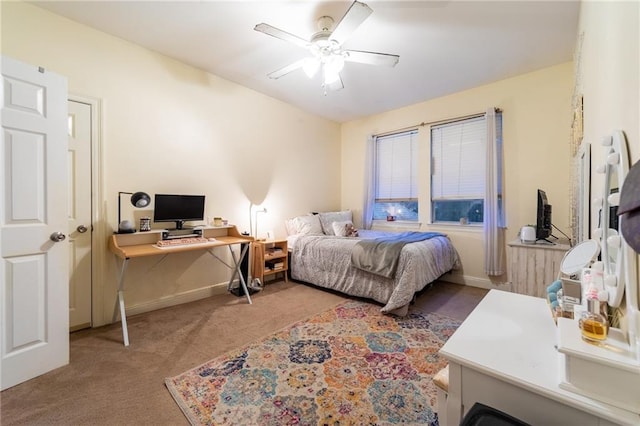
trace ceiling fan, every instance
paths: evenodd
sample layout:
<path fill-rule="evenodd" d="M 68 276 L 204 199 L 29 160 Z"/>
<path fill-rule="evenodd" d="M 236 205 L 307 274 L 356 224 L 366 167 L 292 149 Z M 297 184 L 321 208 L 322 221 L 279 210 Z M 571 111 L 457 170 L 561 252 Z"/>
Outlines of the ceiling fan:
<path fill-rule="evenodd" d="M 319 71 L 323 71 L 323 87 L 325 91 L 342 89 L 344 85 L 339 73 L 343 69 L 345 62 L 354 62 L 373 65 L 394 66 L 399 62 L 399 55 L 353 50 L 345 50 L 342 46 L 351 35 L 368 17 L 374 11 L 366 4 L 355 0 L 333 30 L 334 19 L 328 16 L 322 16 L 317 21 L 319 31 L 312 35 L 309 41 L 265 23 L 261 23 L 255 26 L 255 30 L 297 45 L 306 49 L 310 52 L 311 56 L 300 60 L 268 74 L 270 78 L 277 79 L 295 70 L 302 68 L 310 79 Z"/>

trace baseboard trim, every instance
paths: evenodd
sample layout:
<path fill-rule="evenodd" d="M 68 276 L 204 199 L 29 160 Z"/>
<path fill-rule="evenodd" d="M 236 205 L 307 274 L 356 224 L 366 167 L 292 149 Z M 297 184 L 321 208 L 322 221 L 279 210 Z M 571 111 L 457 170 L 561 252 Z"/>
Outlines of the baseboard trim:
<path fill-rule="evenodd" d="M 227 291 L 228 283 L 219 283 L 213 285 L 168 296 L 159 299 L 130 306 L 126 308 L 126 316 L 135 315 L 195 301 L 213 296 L 225 294 Z M 511 283 L 494 284 L 489 279 L 457 274 L 445 274 L 439 280 L 461 285 L 464 285 L 486 289 L 498 289 L 506 291 L 511 291 Z"/>
<path fill-rule="evenodd" d="M 481 278 L 453 273 L 454 274 L 446 274 L 439 279 L 442 281 L 451 282 L 451 283 L 481 288 L 489 290 L 493 289 L 497 289 L 507 291 L 511 291 L 511 283 L 492 283 L 489 279 L 485 278 Z"/>
<path fill-rule="evenodd" d="M 168 296 L 159 299 L 130 306 L 126 308 L 126 316 L 135 315 L 182 304 L 199 300 L 217 295 L 221 295 L 227 292 L 227 283 L 221 283 Z"/>

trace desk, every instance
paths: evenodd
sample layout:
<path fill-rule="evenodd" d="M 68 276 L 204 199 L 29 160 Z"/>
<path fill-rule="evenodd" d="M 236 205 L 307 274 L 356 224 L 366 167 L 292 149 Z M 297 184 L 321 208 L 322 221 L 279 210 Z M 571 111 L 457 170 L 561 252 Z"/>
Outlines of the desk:
<path fill-rule="evenodd" d="M 447 423 L 458 425 L 461 419 L 476 401 L 495 408 L 533 425 L 639 425 L 640 417 L 636 414 L 564 389 L 560 387 L 560 356 L 556 349 L 557 330 L 545 299 L 496 290 L 491 290 L 441 349 L 440 353 L 449 359 L 449 382 L 446 413 Z"/>
<path fill-rule="evenodd" d="M 252 303 L 246 283 L 240 269 L 240 265 L 247 253 L 253 238 L 241 235 L 234 225 L 221 227 L 203 228 L 203 238 L 215 238 L 215 240 L 204 244 L 187 245 L 165 248 L 159 248 L 154 244 L 161 239 L 161 231 L 140 232 L 128 234 L 113 234 L 109 240 L 109 249 L 118 258 L 123 259 L 118 280 L 118 296 L 114 310 L 113 322 L 116 321 L 119 309 L 122 328 L 124 345 L 129 347 L 129 343 L 124 298 L 124 280 L 126 269 L 130 259 L 149 256 L 165 256 L 176 253 L 192 251 L 200 251 L 205 250 L 215 258 L 233 271 L 228 287 L 229 289 L 237 275 L 245 293 L 248 303 Z M 229 264 L 214 252 L 214 248 L 225 246 L 229 248 L 233 263 Z M 242 247 L 237 257 L 233 250 L 233 246 L 238 244 Z"/>

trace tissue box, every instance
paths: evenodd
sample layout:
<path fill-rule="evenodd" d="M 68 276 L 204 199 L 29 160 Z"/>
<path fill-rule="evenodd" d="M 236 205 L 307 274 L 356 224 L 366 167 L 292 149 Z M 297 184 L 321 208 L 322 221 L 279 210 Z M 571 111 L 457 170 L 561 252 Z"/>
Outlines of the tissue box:
<path fill-rule="evenodd" d="M 580 281 L 575 280 L 567 278 L 561 278 L 563 295 L 561 305 L 563 313 L 563 317 L 570 318 L 574 318 L 574 306 L 582 304 L 582 287 Z"/>

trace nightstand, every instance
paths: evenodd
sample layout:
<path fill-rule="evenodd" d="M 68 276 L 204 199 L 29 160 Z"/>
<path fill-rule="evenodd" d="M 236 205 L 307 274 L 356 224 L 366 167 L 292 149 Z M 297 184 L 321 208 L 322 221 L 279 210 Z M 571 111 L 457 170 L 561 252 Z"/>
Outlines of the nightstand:
<path fill-rule="evenodd" d="M 252 277 L 260 279 L 263 284 L 265 283 L 265 277 L 274 276 L 282 272 L 285 282 L 288 282 L 287 272 L 288 270 L 288 256 L 287 239 L 283 240 L 276 240 L 256 241 L 252 242 Z"/>
<path fill-rule="evenodd" d="M 510 262 L 508 272 L 509 280 L 511 284 L 513 292 L 538 297 L 547 298 L 546 288 L 557 279 L 560 269 L 560 265 L 565 254 L 570 249 L 570 245 L 566 242 L 555 244 L 528 244 L 515 240 L 508 244 L 510 252 Z"/>

